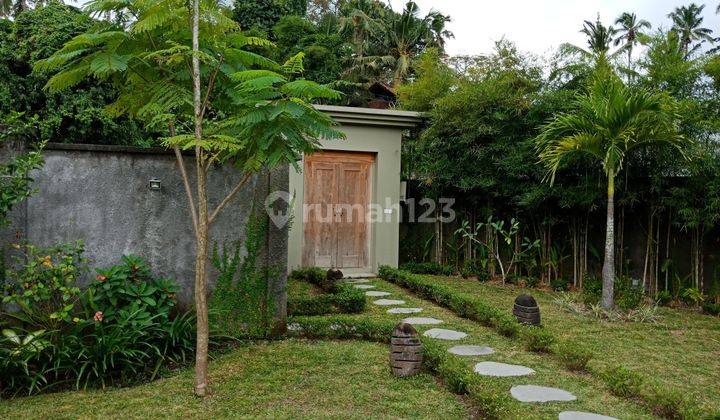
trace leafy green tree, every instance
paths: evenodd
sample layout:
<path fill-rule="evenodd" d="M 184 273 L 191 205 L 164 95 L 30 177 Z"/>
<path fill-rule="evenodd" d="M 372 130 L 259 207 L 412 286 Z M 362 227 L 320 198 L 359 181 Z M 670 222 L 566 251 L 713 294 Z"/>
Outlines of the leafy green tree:
<path fill-rule="evenodd" d="M 563 44 L 560 48 L 572 54 L 577 54 L 586 59 L 595 60 L 602 55 L 610 58 L 620 52 L 620 50 L 610 53 L 611 46 L 615 40 L 615 36 L 619 31 L 611 26 L 605 26 L 600 20 L 599 15 L 595 22 L 588 21 L 584 21 L 583 28 L 580 32 L 584 34 L 587 38 L 587 49 L 582 47 L 567 43 Z"/>
<path fill-rule="evenodd" d="M 635 46 L 643 40 L 646 36 L 643 30 L 652 28 L 651 23 L 643 19 L 638 20 L 636 14 L 625 12 L 615 20 L 615 24 L 620 26 L 618 30 L 618 35 L 614 41 L 614 45 L 617 46 L 623 44 L 627 51 L 628 59 L 628 69 L 632 67 L 632 53 Z"/>
<path fill-rule="evenodd" d="M 320 137 L 340 137 L 341 133 L 331 128 L 331 120 L 308 104 L 312 100 L 338 97 L 338 92 L 303 79 L 293 80 L 293 75 L 303 72 L 301 55 L 295 56 L 282 65 L 246 49 L 250 46 L 270 47 L 269 41 L 244 35 L 228 10 L 215 1 L 195 1 L 190 5 L 180 0 L 133 1 L 120 3 L 113 0 L 94 0 L 85 6 L 93 13 L 129 14 L 138 17 L 124 28 L 109 23 L 98 24 L 86 33 L 74 38 L 52 56 L 35 64 L 38 70 L 59 70 L 45 86 L 51 92 L 67 89 L 87 79 L 111 80 L 119 91 L 119 97 L 108 109 L 111 113 L 134 115 L 156 129 L 164 128 L 167 134 L 162 143 L 174 150 L 188 199 L 196 245 L 195 300 L 198 323 L 195 378 L 195 394 L 207 395 L 208 315 L 206 297 L 208 244 L 211 239 L 209 229 L 225 208 L 244 187 L 254 173 L 280 165 L 296 164 L 300 153 L 313 152 Z M 207 197 L 207 180 L 209 172 L 222 163 L 233 164 L 241 173 L 235 185 L 212 210 Z M 195 192 L 180 150 L 194 150 Z"/>
<path fill-rule="evenodd" d="M 622 168 L 628 153 L 638 148 L 651 147 L 666 143 L 683 153 L 685 140 L 677 131 L 678 116 L 669 103 L 666 95 L 643 90 L 635 90 L 626 86 L 611 70 L 606 60 L 601 54 L 592 83 L 587 93 L 577 99 L 572 112 L 559 114 L 543 128 L 536 140 L 539 156 L 548 172 L 548 178 L 552 183 L 562 163 L 569 155 L 578 153 L 590 155 L 601 165 L 607 179 L 607 208 L 605 254 L 603 269 L 603 283 L 602 306 L 609 310 L 614 307 L 613 290 L 615 276 L 614 207 L 615 179 Z"/>
<path fill-rule="evenodd" d="M 416 80 L 401 86 L 398 90 L 398 94 L 401 106 L 406 109 L 417 111 L 430 111 L 434 106 L 437 101 L 449 93 L 452 86 L 458 82 L 457 77 L 453 71 L 445 64 L 441 61 L 438 50 L 432 48 L 427 50 L 419 57 L 415 66 Z"/>
<path fill-rule="evenodd" d="M 703 42 L 714 42 L 712 35 L 713 30 L 701 26 L 704 20 L 702 13 L 705 5 L 698 6 L 694 2 L 687 6 L 681 6 L 674 9 L 668 16 L 673 21 L 673 30 L 678 32 L 686 56 L 690 55 L 699 48 Z M 699 42 L 692 48 L 690 48 L 693 42 Z"/>
<path fill-rule="evenodd" d="M 303 16 L 307 13 L 307 1 L 303 0 L 234 0 L 233 19 L 239 23 L 241 28 L 246 31 L 251 30 L 257 30 L 269 37 L 273 38 L 272 28 L 280 21 L 281 17 L 286 15 Z"/>
<path fill-rule="evenodd" d="M 39 141 L 74 143 L 147 144 L 152 135 L 143 130 L 140 124 L 127 117 L 115 118 L 102 111 L 104 107 L 116 100 L 117 92 L 109 82 L 85 81 L 66 91 L 54 93 L 41 90 L 51 75 L 41 71 L 34 71 L 33 67 L 36 62 L 51 55 L 73 37 L 88 30 L 94 23 L 92 19 L 74 7 L 53 1 L 21 13 L 12 20 L 0 20 L 0 124 L 17 112 L 23 114 L 17 123 L 34 124 L 36 129 L 32 137 Z"/>

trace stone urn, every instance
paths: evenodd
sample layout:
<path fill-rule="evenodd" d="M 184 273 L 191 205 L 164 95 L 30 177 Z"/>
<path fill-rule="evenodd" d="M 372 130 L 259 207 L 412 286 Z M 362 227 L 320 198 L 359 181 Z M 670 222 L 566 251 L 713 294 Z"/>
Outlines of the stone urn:
<path fill-rule="evenodd" d="M 407 377 L 412 376 L 420 372 L 422 361 L 422 346 L 417 332 L 413 326 L 407 323 L 399 323 L 392 332 L 391 343 L 390 364 L 393 372 L 396 376 L 403 377 Z"/>
<path fill-rule="evenodd" d="M 540 310 L 536 301 L 531 295 L 524 294 L 517 297 L 514 302 L 513 313 L 519 323 L 537 326 L 541 324 Z"/>

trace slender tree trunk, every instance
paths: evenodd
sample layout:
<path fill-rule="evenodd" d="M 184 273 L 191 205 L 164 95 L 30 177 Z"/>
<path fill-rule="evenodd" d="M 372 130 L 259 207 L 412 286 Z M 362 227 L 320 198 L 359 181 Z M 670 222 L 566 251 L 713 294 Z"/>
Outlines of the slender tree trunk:
<path fill-rule="evenodd" d="M 664 282 L 664 290 L 667 291 L 669 286 L 669 275 L 670 267 L 668 262 L 670 254 L 670 240 L 672 220 L 672 212 L 670 209 L 668 212 L 668 222 L 666 236 L 665 260 L 664 265 L 665 265 Z"/>
<path fill-rule="evenodd" d="M 615 275 L 614 268 L 614 178 L 615 174 L 611 168 L 608 173 L 607 208 L 605 253 L 602 273 L 603 279 L 602 302 L 602 307 L 608 310 L 614 308 L 614 281 Z"/>
<path fill-rule="evenodd" d="M 208 392 L 207 376 L 208 362 L 208 348 L 209 330 L 208 311 L 206 297 L 206 265 L 209 229 L 206 190 L 206 168 L 202 151 L 198 145 L 195 150 L 196 154 L 198 209 L 198 222 L 196 238 L 195 297 L 197 324 L 196 349 L 196 357 L 194 391 L 197 396 L 206 396 Z M 199 0 L 193 0 L 192 41 L 192 66 L 195 137 L 198 144 L 202 138 L 201 79 L 199 58 L 197 54 L 199 50 Z"/>

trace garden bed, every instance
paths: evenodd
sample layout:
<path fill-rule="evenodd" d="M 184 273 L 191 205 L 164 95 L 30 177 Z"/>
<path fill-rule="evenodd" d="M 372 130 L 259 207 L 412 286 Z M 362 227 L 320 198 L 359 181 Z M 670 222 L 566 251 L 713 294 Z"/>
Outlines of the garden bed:
<path fill-rule="evenodd" d="M 579 341 L 595 354 L 589 365 L 600 370 L 614 365 L 622 364 L 657 383 L 665 389 L 678 391 L 709 412 L 720 411 L 720 389 L 717 385 L 717 373 L 720 369 L 720 319 L 686 309 L 658 308 L 658 321 L 649 323 L 627 322 L 613 322 L 570 312 L 556 301 L 562 295 L 558 292 L 525 289 L 512 285 L 501 286 L 458 277 L 424 276 L 436 284 L 447 287 L 454 291 L 480 297 L 485 302 L 510 313 L 514 300 L 519 294 L 528 292 L 532 294 L 540 305 L 544 328 L 561 340 Z"/>

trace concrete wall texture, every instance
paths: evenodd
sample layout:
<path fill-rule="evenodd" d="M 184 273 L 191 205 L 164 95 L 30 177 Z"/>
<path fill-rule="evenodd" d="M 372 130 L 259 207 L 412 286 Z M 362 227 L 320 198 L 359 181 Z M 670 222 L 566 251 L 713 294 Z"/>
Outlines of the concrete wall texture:
<path fill-rule="evenodd" d="M 6 245 L 20 237 L 40 247 L 82 239 L 91 267 L 105 267 L 118 263 L 123 255 L 136 254 L 147 259 L 156 275 L 174 279 L 183 286 L 180 300 L 186 304 L 191 303 L 194 283 L 194 240 L 186 196 L 174 155 L 161 150 L 118 147 L 75 145 L 49 145 L 44 152 L 45 166 L 33 176 L 38 193 L 12 211 L 10 225 L 0 229 L 0 245 Z M 269 191 L 288 188 L 288 167 L 284 167 L 255 175 L 212 226 L 212 238 L 221 247 L 242 246 L 245 239 L 245 226 L 255 203 L 258 213 L 265 217 L 264 201 Z M 282 278 L 274 279 L 278 314 L 285 313 L 285 277 L 287 258 L 287 231 L 270 223 L 262 256 L 266 263 L 279 267 Z M 211 210 L 239 180 L 240 172 L 228 165 L 211 171 L 208 183 Z M 193 189 L 194 187 L 194 157 L 184 156 Z M 161 188 L 153 191 L 148 184 L 152 178 L 161 180 Z M 6 147 L 2 154 L 8 157 L 10 153 Z M 17 152 L 18 144 L 9 147 Z"/>

